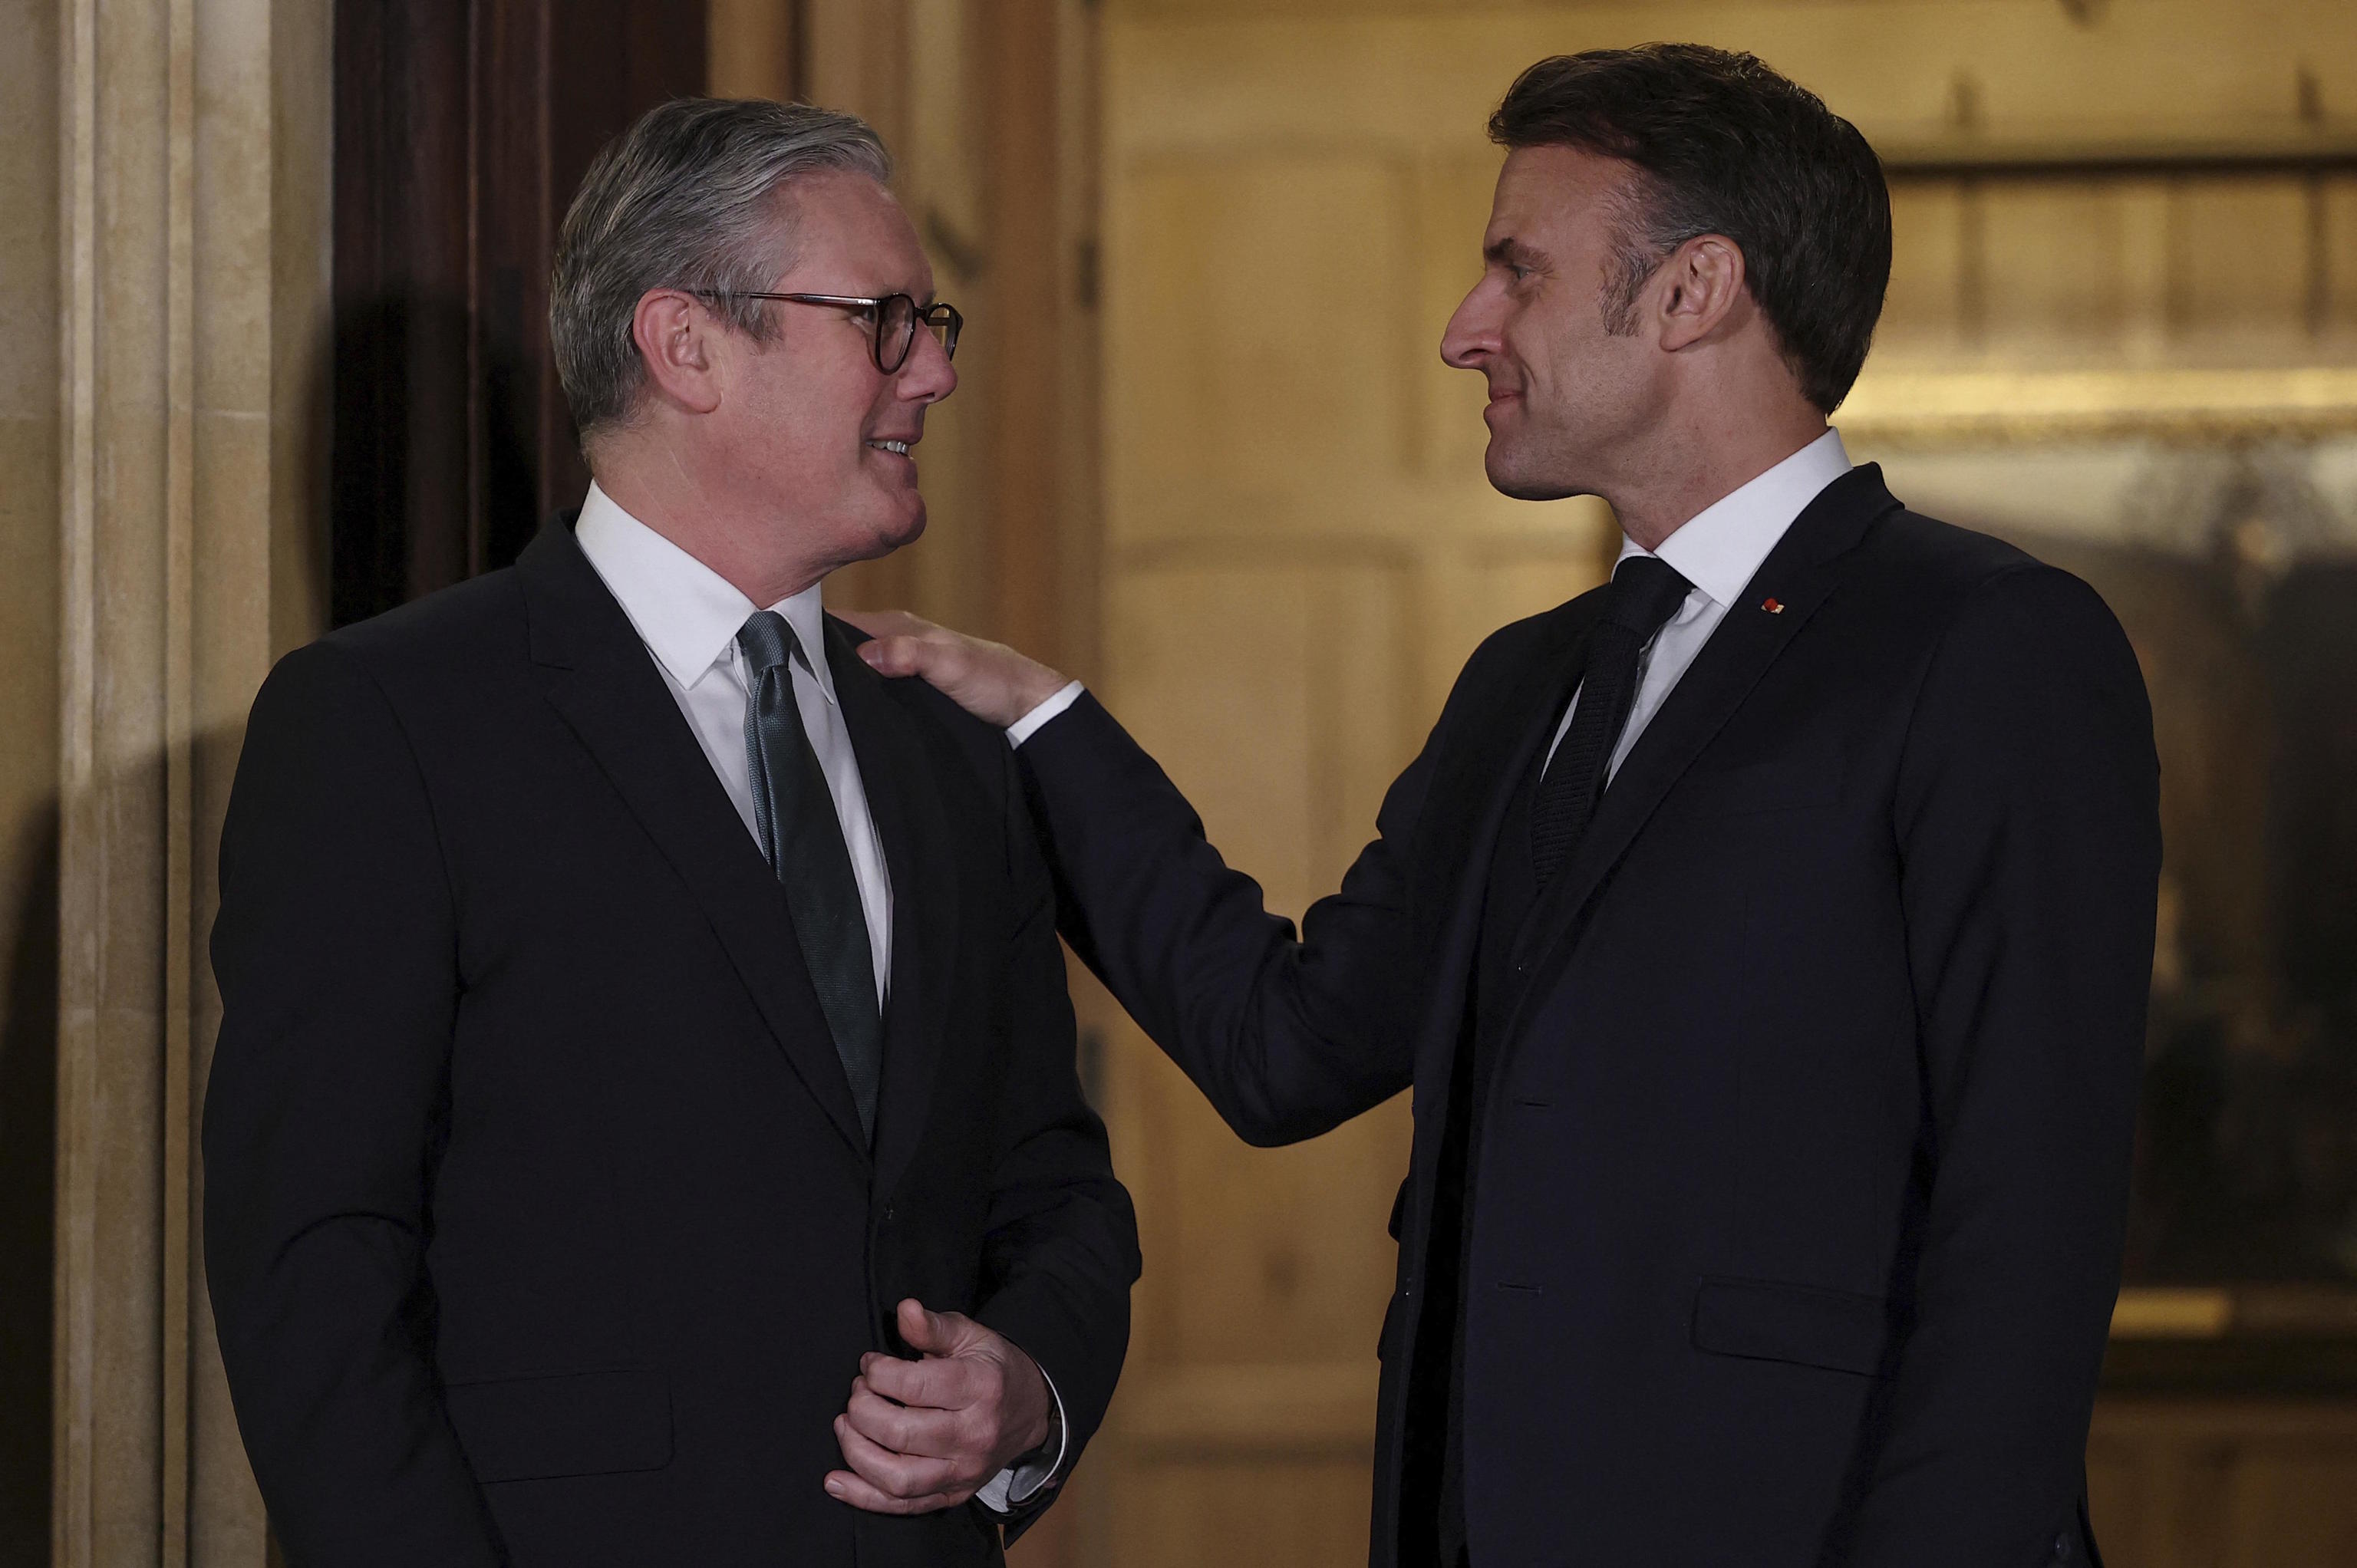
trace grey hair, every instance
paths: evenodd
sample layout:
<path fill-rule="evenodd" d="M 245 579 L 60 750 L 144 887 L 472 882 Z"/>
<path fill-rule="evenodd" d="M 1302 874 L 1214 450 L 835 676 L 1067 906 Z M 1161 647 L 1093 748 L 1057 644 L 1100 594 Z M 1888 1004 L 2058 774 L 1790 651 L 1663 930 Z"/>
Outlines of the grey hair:
<path fill-rule="evenodd" d="M 550 337 L 561 382 L 584 445 L 601 430 L 627 422 L 646 373 L 632 335 L 637 303 L 651 289 L 672 287 L 711 295 L 715 312 L 758 341 L 774 334 L 772 314 L 743 293 L 766 289 L 792 254 L 792 213 L 784 188 L 800 177 L 838 169 L 888 182 L 891 156 L 873 129 L 854 115 L 772 101 L 686 98 L 666 102 L 643 116 L 592 162 L 560 231 L 550 294 Z"/>

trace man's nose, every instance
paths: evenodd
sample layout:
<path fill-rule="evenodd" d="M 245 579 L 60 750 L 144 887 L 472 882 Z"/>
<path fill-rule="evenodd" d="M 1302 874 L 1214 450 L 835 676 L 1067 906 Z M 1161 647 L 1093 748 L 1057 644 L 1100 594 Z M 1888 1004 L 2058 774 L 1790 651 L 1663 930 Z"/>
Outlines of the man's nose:
<path fill-rule="evenodd" d="M 1498 313 L 1487 298 L 1486 280 L 1469 291 L 1452 315 L 1445 329 L 1440 344 L 1441 358 L 1453 368 L 1481 370 L 1483 360 L 1499 350 Z"/>
<path fill-rule="evenodd" d="M 955 390 L 959 380 L 946 349 L 930 329 L 919 329 L 908 360 L 896 374 L 896 394 L 904 401 L 935 403 L 946 398 Z"/>

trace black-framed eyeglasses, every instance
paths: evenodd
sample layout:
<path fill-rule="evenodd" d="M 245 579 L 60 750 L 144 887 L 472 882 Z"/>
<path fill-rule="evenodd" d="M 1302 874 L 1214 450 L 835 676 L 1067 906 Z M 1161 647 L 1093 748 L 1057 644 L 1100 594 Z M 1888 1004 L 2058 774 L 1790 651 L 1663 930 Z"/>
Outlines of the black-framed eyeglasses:
<path fill-rule="evenodd" d="M 920 307 L 912 296 L 902 292 L 878 297 L 811 293 L 698 290 L 699 296 L 713 298 L 744 298 L 823 306 L 858 310 L 866 316 L 873 328 L 872 352 L 878 370 L 887 376 L 897 372 L 907 362 L 920 322 L 931 331 L 950 359 L 954 356 L 963 324 L 962 314 L 945 301 Z"/>

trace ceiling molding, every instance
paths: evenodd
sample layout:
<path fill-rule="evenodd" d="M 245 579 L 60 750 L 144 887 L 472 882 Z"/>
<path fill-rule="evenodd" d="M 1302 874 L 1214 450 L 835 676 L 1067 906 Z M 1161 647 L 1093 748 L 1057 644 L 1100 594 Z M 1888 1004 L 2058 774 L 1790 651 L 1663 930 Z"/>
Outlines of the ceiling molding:
<path fill-rule="evenodd" d="M 1845 432 L 1859 438 L 1905 445 L 1948 446 L 2153 437 L 2194 444 L 2229 444 L 2357 435 L 2357 366 L 2314 366 L 2285 369 L 2019 370 L 1926 370 L 1869 366 L 1835 419 Z"/>
<path fill-rule="evenodd" d="M 2246 126 L 2166 134 L 2115 133 L 2061 127 L 2000 132 L 1958 132 L 1914 136 L 1900 134 L 1870 137 L 1889 177 L 1898 180 L 1976 177 L 2120 177 L 2132 176 L 2313 174 L 2357 171 L 2357 126 L 2295 124 L 2276 128 Z"/>

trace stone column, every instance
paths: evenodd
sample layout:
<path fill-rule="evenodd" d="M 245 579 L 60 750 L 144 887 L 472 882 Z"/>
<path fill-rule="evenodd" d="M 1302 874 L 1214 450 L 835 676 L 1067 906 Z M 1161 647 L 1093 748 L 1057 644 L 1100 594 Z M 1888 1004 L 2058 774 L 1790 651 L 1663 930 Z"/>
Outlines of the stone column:
<path fill-rule="evenodd" d="M 50 1286 L 56 1088 L 58 596 L 57 458 L 57 0 L 0 0 L 0 1563 L 41 1563 L 49 1543 Z"/>
<path fill-rule="evenodd" d="M 218 1005 L 206 957 L 218 832 L 247 703 L 274 655 L 319 631 L 325 585 L 321 524 L 329 220 L 330 0 L 64 0 L 54 5 L 58 369 L 59 983 L 51 1560 L 56 1568 L 263 1566 L 266 1528 L 225 1394 L 202 1279 L 197 1128 Z"/>

